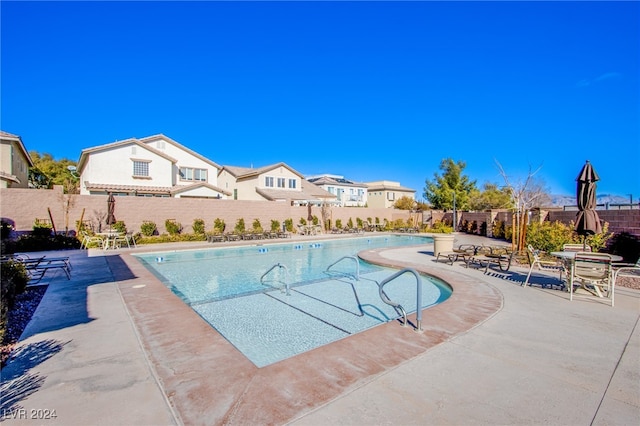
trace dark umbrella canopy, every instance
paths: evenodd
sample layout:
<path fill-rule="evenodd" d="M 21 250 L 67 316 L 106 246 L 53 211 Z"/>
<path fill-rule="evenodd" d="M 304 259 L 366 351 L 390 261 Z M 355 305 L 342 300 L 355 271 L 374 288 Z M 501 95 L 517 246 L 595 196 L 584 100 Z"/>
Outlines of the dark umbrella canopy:
<path fill-rule="evenodd" d="M 599 217 L 596 211 L 596 182 L 600 179 L 590 162 L 589 163 L 588 159 L 577 178 L 577 202 L 579 210 L 577 217 L 575 230 L 579 235 L 586 236 L 601 233 L 602 229 Z"/>
<path fill-rule="evenodd" d="M 107 202 L 108 212 L 106 220 L 106 224 L 110 225 L 115 224 L 116 220 L 114 213 L 115 209 L 115 199 L 111 193 L 110 192 Z"/>
<path fill-rule="evenodd" d="M 309 201 L 307 205 L 308 207 L 308 218 L 307 216 L 308 224 L 310 225 L 312 224 L 313 218 L 312 211 L 312 207 L 310 202 Z"/>

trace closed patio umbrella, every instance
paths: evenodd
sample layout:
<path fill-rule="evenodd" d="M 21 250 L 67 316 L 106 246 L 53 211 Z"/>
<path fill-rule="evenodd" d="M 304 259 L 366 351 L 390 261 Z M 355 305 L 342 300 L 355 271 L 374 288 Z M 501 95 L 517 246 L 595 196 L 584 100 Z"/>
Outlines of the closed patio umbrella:
<path fill-rule="evenodd" d="M 109 196 L 107 201 L 108 215 L 107 213 L 106 223 L 110 226 L 116 222 L 116 219 L 114 214 L 115 208 L 115 199 L 111 193 L 109 193 Z"/>
<path fill-rule="evenodd" d="M 586 236 L 601 233 L 602 229 L 599 217 L 596 211 L 596 183 L 600 178 L 589 161 L 587 160 L 576 180 L 577 180 L 577 203 L 579 210 L 577 214 L 575 230 L 579 235 L 583 236 L 583 244 L 584 246 Z"/>

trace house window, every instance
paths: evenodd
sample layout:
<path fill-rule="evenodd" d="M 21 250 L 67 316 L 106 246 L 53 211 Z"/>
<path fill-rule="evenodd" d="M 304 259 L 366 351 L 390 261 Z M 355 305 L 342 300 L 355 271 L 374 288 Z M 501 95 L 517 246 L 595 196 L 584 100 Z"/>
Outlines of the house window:
<path fill-rule="evenodd" d="M 284 188 L 285 186 L 285 178 L 277 178 L 277 187 L 280 188 Z"/>
<path fill-rule="evenodd" d="M 294 189 L 296 188 L 296 179 L 289 179 L 289 188 Z"/>
<path fill-rule="evenodd" d="M 133 164 L 133 176 L 142 177 L 148 177 L 149 175 L 149 162 L 145 161 L 135 161 L 134 159 Z"/>
<path fill-rule="evenodd" d="M 274 185 L 274 181 L 273 177 L 265 177 L 265 187 L 273 187 Z"/>
<path fill-rule="evenodd" d="M 391 201 L 395 200 L 395 193 L 391 192 L 388 192 L 387 195 L 387 200 Z"/>
<path fill-rule="evenodd" d="M 183 167 L 181 167 L 179 171 L 181 180 L 194 181 L 202 181 L 207 182 L 207 169 L 198 169 Z"/>

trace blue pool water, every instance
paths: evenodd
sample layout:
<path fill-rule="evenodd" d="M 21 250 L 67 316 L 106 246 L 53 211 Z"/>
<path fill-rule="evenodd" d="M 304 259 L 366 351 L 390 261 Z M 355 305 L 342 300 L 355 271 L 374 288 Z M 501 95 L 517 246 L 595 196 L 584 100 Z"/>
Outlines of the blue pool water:
<path fill-rule="evenodd" d="M 373 248 L 428 244 L 433 240 L 427 237 L 386 235 L 378 237 L 356 237 L 341 239 L 145 254 L 138 255 L 139 260 L 178 296 L 236 347 L 256 365 L 261 367 L 342 338 L 366 329 L 398 318 L 398 312 L 381 301 L 377 283 L 397 271 L 358 261 L 359 276 L 355 277 L 356 267 L 354 258 L 343 259 L 326 273 L 327 267 L 345 256 L 354 256 L 361 251 Z M 411 274 L 405 274 L 385 286 L 384 290 L 390 299 L 400 303 L 408 313 L 416 311 L 416 278 Z M 447 285 L 432 278 L 422 276 L 422 308 L 442 302 L 450 296 L 451 290 Z M 289 284 L 290 292 L 286 294 L 285 283 Z"/>

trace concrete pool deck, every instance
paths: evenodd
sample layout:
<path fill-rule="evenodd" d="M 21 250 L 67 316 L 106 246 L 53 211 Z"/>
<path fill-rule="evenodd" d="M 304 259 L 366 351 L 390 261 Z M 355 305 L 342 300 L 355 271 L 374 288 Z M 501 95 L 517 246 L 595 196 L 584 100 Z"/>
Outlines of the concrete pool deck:
<path fill-rule="evenodd" d="M 445 303 L 423 311 L 423 333 L 418 333 L 394 321 L 260 369 L 248 360 L 129 255 L 133 250 L 63 252 L 71 257 L 73 268 L 71 282 L 62 274 L 54 275 L 43 299 L 7 366 L 2 371 L 2 418 L 7 424 L 38 423 L 74 425 L 257 424 L 325 425 L 330 424 L 640 424 L 640 291 L 617 287 L 615 308 L 594 300 L 568 300 L 568 292 L 519 285 L 528 270 L 518 266 L 505 273 L 495 271 L 485 275 L 483 271 L 435 262 L 432 243 L 425 246 L 368 251 L 361 255 L 374 262 L 415 268 L 438 276 L 452 284 L 455 293 Z M 456 233 L 456 243 L 496 244 L 495 240 Z M 532 283 L 550 282 L 551 277 L 535 272 Z M 147 246 L 136 251 L 158 251 L 178 246 Z M 179 247 L 213 247 L 209 244 L 187 244 Z M 56 418 L 42 419 L 54 410 Z"/>

